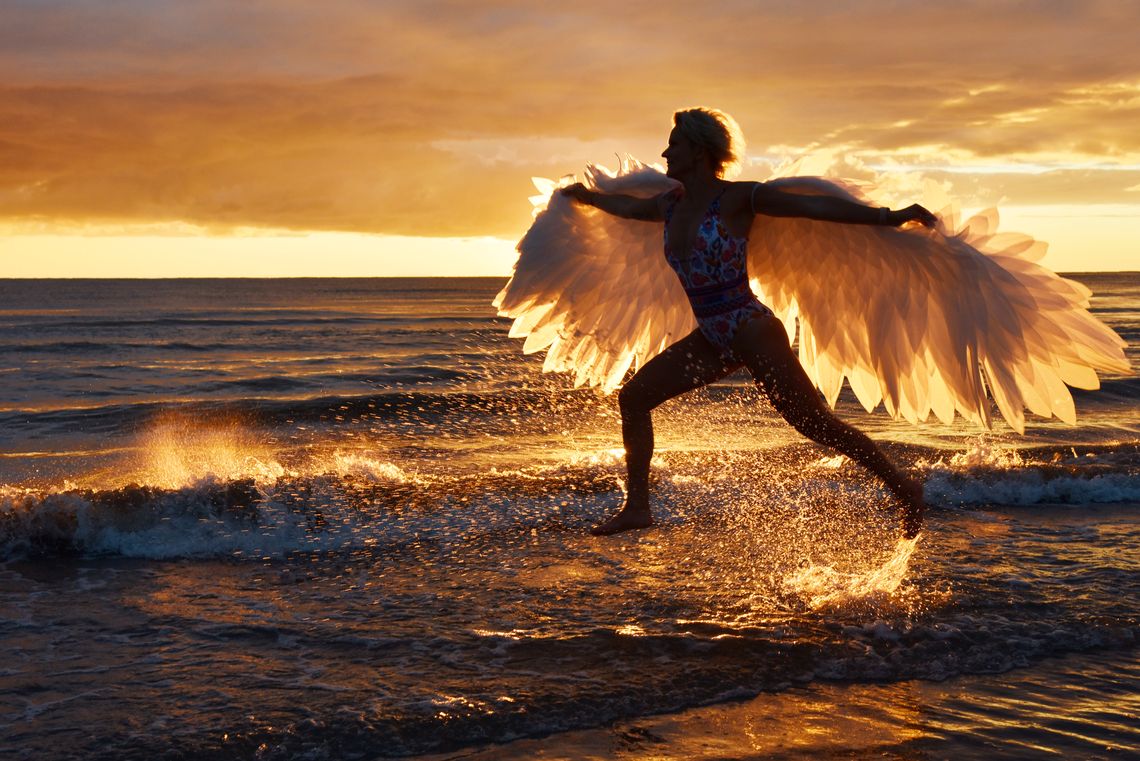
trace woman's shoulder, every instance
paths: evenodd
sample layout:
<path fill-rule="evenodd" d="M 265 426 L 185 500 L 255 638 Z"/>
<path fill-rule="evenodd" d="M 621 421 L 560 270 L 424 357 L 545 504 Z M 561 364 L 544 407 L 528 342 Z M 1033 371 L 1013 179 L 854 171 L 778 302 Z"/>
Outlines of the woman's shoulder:
<path fill-rule="evenodd" d="M 733 181 L 725 183 L 727 186 L 723 192 L 722 199 L 722 207 L 726 210 L 739 208 L 744 209 L 751 209 L 753 196 L 758 187 L 762 187 L 763 183 L 752 181 Z"/>

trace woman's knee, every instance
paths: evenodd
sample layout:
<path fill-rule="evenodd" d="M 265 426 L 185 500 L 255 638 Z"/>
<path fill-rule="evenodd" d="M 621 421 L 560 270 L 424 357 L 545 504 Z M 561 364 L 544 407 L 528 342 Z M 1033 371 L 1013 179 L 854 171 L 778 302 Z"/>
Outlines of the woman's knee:
<path fill-rule="evenodd" d="M 619 390 L 618 397 L 619 408 L 623 416 L 647 413 L 651 411 L 653 406 L 644 390 L 634 383 L 628 383 Z"/>

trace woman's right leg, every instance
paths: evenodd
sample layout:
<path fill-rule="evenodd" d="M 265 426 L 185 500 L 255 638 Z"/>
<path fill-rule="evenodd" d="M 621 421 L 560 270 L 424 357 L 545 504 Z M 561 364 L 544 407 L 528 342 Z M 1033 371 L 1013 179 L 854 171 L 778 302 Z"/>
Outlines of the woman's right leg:
<path fill-rule="evenodd" d="M 740 329 L 735 339 L 734 348 L 768 396 L 776 410 L 800 433 L 816 442 L 836 449 L 868 469 L 880 478 L 904 504 L 903 528 L 905 538 L 913 538 L 920 529 L 925 508 L 922 486 L 894 466 L 869 437 L 836 417 L 828 407 L 800 364 L 789 344 L 785 330 L 778 319 L 769 316 L 754 318 Z"/>
<path fill-rule="evenodd" d="M 652 521 L 648 490 L 648 478 L 654 444 L 651 411 L 667 400 L 720 379 L 739 368 L 741 363 L 727 359 L 696 329 L 644 365 L 621 389 L 619 396 L 627 470 L 627 491 L 626 502 L 618 513 L 590 531 L 596 535 L 606 535 L 651 525 Z"/>

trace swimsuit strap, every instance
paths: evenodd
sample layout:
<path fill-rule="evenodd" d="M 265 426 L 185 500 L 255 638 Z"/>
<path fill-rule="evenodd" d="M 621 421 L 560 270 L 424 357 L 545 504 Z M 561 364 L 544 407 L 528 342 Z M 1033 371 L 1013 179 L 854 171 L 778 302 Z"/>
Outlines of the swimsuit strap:
<path fill-rule="evenodd" d="M 708 207 L 708 211 L 719 211 L 719 203 L 721 199 L 728 189 L 727 185 L 713 200 Z"/>

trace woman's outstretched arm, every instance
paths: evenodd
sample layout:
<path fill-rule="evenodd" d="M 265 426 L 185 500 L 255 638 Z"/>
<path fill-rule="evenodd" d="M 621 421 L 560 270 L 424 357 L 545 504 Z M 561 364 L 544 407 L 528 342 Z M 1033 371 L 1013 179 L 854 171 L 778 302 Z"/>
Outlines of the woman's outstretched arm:
<path fill-rule="evenodd" d="M 615 216 L 646 221 L 664 221 L 663 194 L 655 197 L 642 198 L 620 194 L 608 194 L 588 189 L 581 182 L 559 189 L 563 195 L 567 195 L 582 203 L 590 205 Z"/>
<path fill-rule="evenodd" d="M 921 205 L 915 204 L 900 210 L 891 210 L 886 207 L 873 207 L 829 196 L 806 195 L 786 192 L 765 183 L 756 183 L 751 192 L 753 212 L 770 216 L 797 217 L 851 224 L 881 225 L 898 226 L 910 221 L 917 221 L 927 227 L 933 227 L 936 222 L 935 216 Z"/>

